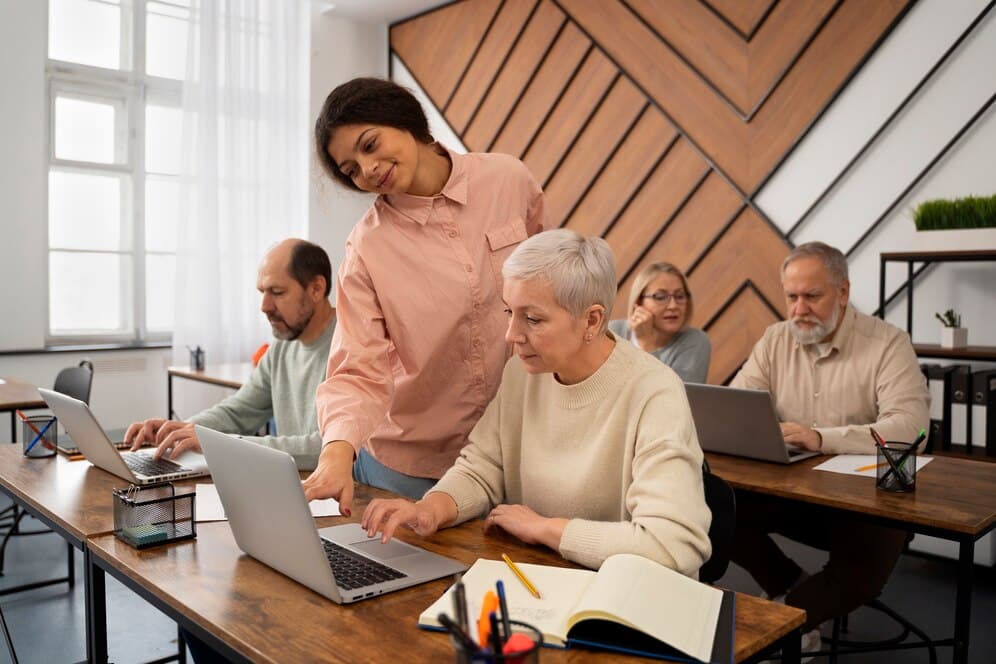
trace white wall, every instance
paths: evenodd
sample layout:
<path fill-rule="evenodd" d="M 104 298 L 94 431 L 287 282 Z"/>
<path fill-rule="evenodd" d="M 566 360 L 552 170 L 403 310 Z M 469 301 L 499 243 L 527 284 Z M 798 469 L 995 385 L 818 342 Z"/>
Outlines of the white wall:
<path fill-rule="evenodd" d="M 358 76 L 387 77 L 388 30 L 386 25 L 362 23 L 321 13 L 319 3 L 312 6 L 311 61 L 311 99 L 310 118 L 315 120 L 328 94 L 338 85 Z M 309 238 L 326 249 L 332 261 L 333 271 L 337 271 L 343 257 L 346 238 L 353 227 L 374 200 L 374 196 L 346 190 L 323 173 L 313 152 L 311 156 L 311 166 Z"/>
<path fill-rule="evenodd" d="M 47 116 L 45 71 L 47 19 L 47 3 L 39 0 L 6 0 L 0 4 L 0 142 L 4 156 L 0 161 L 0 285 L 0 345 L 0 350 L 39 348 L 44 344 L 47 299 L 46 292 L 47 239 L 46 210 L 45 124 Z"/>

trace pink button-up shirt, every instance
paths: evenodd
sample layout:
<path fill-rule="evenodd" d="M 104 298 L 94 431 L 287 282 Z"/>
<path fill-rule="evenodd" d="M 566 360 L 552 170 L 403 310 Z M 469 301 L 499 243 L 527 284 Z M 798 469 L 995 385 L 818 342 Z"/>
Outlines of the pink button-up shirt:
<path fill-rule="evenodd" d="M 501 265 L 519 243 L 542 228 L 544 210 L 542 190 L 522 162 L 505 154 L 450 154 L 453 170 L 441 193 L 430 198 L 407 195 L 380 196 L 350 234 L 337 281 L 337 325 L 331 344 L 327 376 L 316 392 L 317 413 L 323 441 L 348 440 L 357 451 L 363 445 L 380 463 L 409 476 L 439 478 L 453 463 L 469 433 L 496 392 L 508 352 L 504 337 L 507 322 L 502 301 Z"/>

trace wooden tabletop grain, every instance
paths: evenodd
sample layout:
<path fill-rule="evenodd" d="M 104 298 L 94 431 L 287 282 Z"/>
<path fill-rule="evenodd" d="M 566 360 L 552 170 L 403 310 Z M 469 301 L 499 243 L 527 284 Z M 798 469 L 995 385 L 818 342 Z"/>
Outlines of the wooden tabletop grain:
<path fill-rule="evenodd" d="M 996 464 L 935 456 L 931 462 L 917 472 L 915 493 L 894 493 L 876 489 L 875 478 L 812 470 L 828 457 L 820 456 L 785 465 L 765 462 L 708 452 L 707 457 L 711 470 L 736 488 L 868 515 L 925 531 L 935 531 L 946 534 L 954 539 L 976 539 L 996 527 Z"/>
<path fill-rule="evenodd" d="M 208 364 L 203 371 L 194 370 L 188 366 L 168 366 L 167 371 L 168 375 L 216 385 L 238 389 L 247 381 L 253 369 L 253 365 L 249 363 L 234 363 L 230 364 Z"/>
<path fill-rule="evenodd" d="M 447 578 L 350 605 L 339 606 L 245 555 L 238 548 L 226 522 L 198 524 L 197 540 L 138 551 L 111 536 L 99 536 L 88 541 L 92 552 L 116 572 L 153 594 L 164 606 L 201 625 L 249 659 L 260 662 L 451 661 L 453 652 L 445 635 L 421 630 L 416 626 L 418 614 L 438 598 L 451 583 Z M 548 549 L 526 545 L 507 535 L 483 535 L 480 522 L 470 522 L 425 539 L 405 531 L 399 538 L 471 564 L 479 557 L 497 559 L 505 551 L 519 562 L 570 565 Z M 739 663 L 803 624 L 804 611 L 738 593 L 734 655 Z M 588 651 L 543 649 L 542 661 L 567 662 L 610 662 L 637 661 L 629 657 Z M 319 518 L 319 528 L 357 520 L 368 500 L 384 493 L 358 485 L 353 518 Z"/>
<path fill-rule="evenodd" d="M 47 408 L 46 404 L 38 392 L 35 386 L 12 378 L 0 378 L 0 411 L 11 411 L 17 409 L 24 409 Z"/>

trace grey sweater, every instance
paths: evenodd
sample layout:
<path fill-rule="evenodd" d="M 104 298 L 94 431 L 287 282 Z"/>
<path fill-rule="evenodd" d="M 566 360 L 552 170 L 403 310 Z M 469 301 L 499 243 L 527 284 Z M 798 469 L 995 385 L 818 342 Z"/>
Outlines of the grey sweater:
<path fill-rule="evenodd" d="M 310 344 L 294 341 L 275 340 L 245 383 L 236 393 L 210 408 L 190 418 L 191 422 L 226 433 L 241 434 L 243 438 L 290 453 L 301 471 L 315 469 L 321 448 L 321 436 L 318 428 L 315 404 L 315 394 L 317 387 L 324 379 L 335 322 L 334 318 L 322 336 Z M 276 435 L 268 436 L 244 435 L 256 432 L 272 418 L 276 419 Z"/>
<path fill-rule="evenodd" d="M 672 368 L 684 382 L 706 383 L 711 355 L 711 345 L 707 334 L 699 329 L 685 327 L 666 345 L 649 353 Z M 636 345 L 627 321 L 623 319 L 609 321 L 609 329 L 619 338 L 629 340 Z"/>

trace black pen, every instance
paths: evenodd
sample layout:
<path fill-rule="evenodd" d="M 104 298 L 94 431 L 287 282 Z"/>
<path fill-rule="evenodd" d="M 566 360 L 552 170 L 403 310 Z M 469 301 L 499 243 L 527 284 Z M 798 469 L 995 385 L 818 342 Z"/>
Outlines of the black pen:
<path fill-rule="evenodd" d="M 444 629 L 448 632 L 459 642 L 461 646 L 471 657 L 478 652 L 478 646 L 465 631 L 460 628 L 446 613 L 439 613 L 437 619 Z"/>
<path fill-rule="evenodd" d="M 457 623 L 462 630 L 466 633 L 469 627 L 469 620 L 465 594 L 465 587 L 459 574 L 454 585 L 454 606 Z"/>

